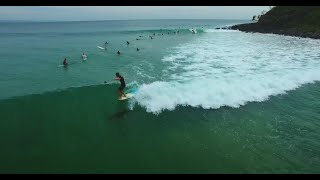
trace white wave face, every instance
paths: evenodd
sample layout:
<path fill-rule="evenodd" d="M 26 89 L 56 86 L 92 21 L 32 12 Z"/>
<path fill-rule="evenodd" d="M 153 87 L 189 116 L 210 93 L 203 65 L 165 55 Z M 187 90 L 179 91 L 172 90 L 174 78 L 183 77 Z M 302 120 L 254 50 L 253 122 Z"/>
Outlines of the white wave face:
<path fill-rule="evenodd" d="M 136 96 L 136 101 L 148 111 L 157 114 L 165 110 L 173 110 L 178 106 L 183 106 L 200 107 L 206 109 L 214 109 L 223 106 L 227 106 L 236 108 L 249 102 L 259 102 L 267 100 L 271 96 L 286 93 L 287 91 L 295 89 L 304 84 L 320 80 L 320 59 L 319 50 L 320 40 L 297 39 L 281 36 L 271 36 L 260 34 L 249 34 L 241 33 L 222 33 L 222 34 L 210 33 L 201 37 L 195 41 L 172 49 L 172 54 L 161 59 L 168 64 L 165 72 L 169 78 L 164 81 L 156 81 L 150 84 L 145 84 L 141 85 Z"/>

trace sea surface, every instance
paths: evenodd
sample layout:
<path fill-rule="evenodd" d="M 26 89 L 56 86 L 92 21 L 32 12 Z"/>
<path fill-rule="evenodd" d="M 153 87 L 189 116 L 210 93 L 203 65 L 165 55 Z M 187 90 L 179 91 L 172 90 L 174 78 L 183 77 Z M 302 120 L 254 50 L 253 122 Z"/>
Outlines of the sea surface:
<path fill-rule="evenodd" d="M 250 22 L 243 20 L 132 20 L 126 21 L 48 22 L 0 22 L 0 173 L 320 173 L 320 40 L 259 33 L 246 33 L 234 30 L 218 30 L 214 28 Z M 133 88 L 137 91 L 133 99 L 118 101 L 117 89 L 120 82 L 112 81 L 117 71 L 126 79 L 127 91 Z M 65 57 L 70 64 L 67 68 L 61 65 Z M 81 59 L 82 52 L 88 55 L 87 61 Z M 96 46 L 106 47 L 105 51 Z"/>

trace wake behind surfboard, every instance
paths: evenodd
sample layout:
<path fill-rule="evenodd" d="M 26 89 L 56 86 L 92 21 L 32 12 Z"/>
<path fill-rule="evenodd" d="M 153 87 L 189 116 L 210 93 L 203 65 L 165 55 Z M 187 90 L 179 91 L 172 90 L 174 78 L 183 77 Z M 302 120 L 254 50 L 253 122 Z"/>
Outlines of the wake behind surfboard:
<path fill-rule="evenodd" d="M 61 64 L 56 67 L 69 67 L 71 65 L 79 63 L 77 62 L 70 62 L 72 63 L 68 63 L 68 65 L 65 65 Z"/>

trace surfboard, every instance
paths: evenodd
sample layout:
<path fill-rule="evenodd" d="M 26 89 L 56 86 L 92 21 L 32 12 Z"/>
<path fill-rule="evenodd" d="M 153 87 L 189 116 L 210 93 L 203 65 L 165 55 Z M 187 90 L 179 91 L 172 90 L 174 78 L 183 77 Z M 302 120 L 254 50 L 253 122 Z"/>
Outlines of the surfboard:
<path fill-rule="evenodd" d="M 106 50 L 105 49 L 105 48 L 98 46 L 96 46 L 100 49 Z"/>
<path fill-rule="evenodd" d="M 133 93 L 127 93 L 126 95 L 125 93 L 126 97 L 123 97 L 123 96 L 117 100 L 124 100 L 129 99 L 135 96 L 134 95 Z"/>

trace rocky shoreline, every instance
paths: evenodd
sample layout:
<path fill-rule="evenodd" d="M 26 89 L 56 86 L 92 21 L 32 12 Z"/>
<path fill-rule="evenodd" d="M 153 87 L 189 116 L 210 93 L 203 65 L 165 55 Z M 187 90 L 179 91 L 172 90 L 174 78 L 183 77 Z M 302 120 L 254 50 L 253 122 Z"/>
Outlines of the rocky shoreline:
<path fill-rule="evenodd" d="M 225 27 L 220 29 L 228 29 L 237 30 L 245 32 L 250 32 L 267 33 L 283 35 L 290 36 L 306 38 L 319 39 L 320 39 L 320 33 L 318 32 L 305 32 L 294 30 L 289 30 L 281 28 L 267 26 L 261 25 L 257 23 L 251 23 L 249 24 L 241 24 L 232 26 L 228 28 Z"/>
<path fill-rule="evenodd" d="M 293 36 L 307 38 L 320 39 L 320 6 L 276 6 L 264 14 L 260 16 L 257 22 L 253 23 L 235 25 L 230 27 L 218 28 L 219 29 L 228 29 L 239 30 L 245 32 L 250 32 L 269 33 L 289 36 Z"/>

